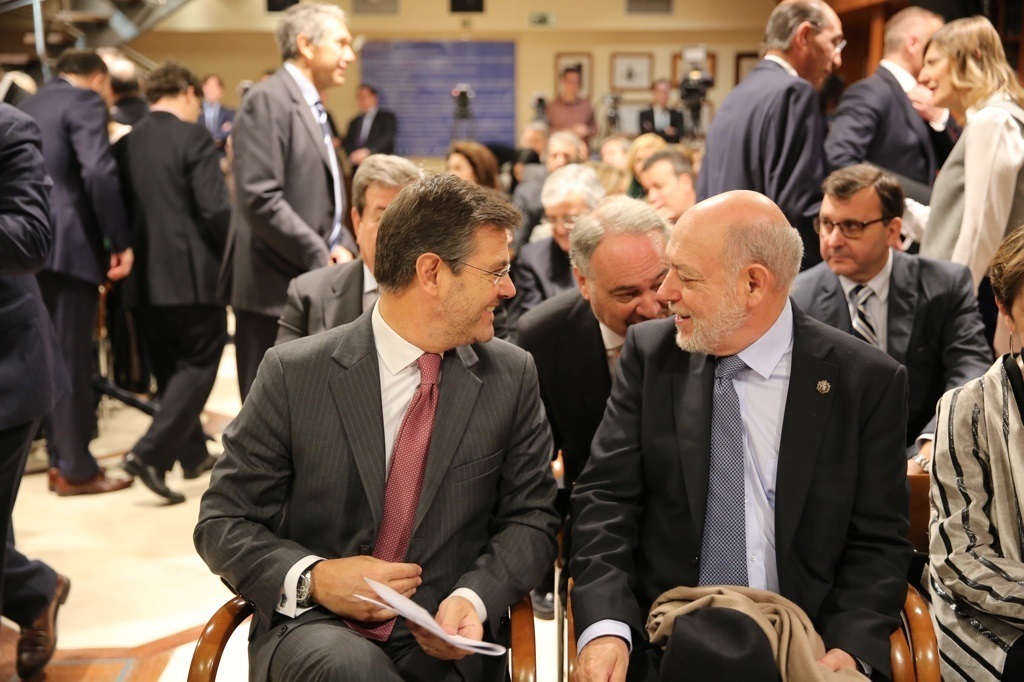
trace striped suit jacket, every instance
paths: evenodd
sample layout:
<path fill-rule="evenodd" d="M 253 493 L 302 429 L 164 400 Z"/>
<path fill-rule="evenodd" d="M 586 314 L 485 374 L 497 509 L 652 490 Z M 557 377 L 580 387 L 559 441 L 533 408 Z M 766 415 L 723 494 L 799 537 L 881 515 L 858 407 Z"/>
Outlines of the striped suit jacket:
<path fill-rule="evenodd" d="M 1009 648 L 1024 631 L 1024 536 L 1024 426 L 1010 383 L 1004 358 L 998 359 L 985 375 L 945 394 L 939 404 L 932 475 L 929 586 L 939 645 L 943 680 L 977 682 L 1000 680 Z"/>
<path fill-rule="evenodd" d="M 336 558 L 371 554 L 383 514 L 386 468 L 378 359 L 369 311 L 352 323 L 269 349 L 241 411 L 223 435 L 225 453 L 203 498 L 193 540 L 209 567 L 255 604 L 257 611 L 250 636 L 252 679 L 262 679 L 278 641 L 282 617 L 274 611 L 289 567 L 308 554 Z M 498 340 L 458 347 L 444 354 L 439 383 L 439 401 L 407 561 L 421 565 L 423 581 L 413 599 L 432 614 L 454 589 L 465 586 L 479 594 L 489 614 L 485 629 L 494 640 L 503 640 L 506 609 L 536 585 L 555 559 L 555 484 L 549 465 L 552 441 L 539 396 L 536 368 L 528 352 Z M 285 623 L 291 629 L 334 615 L 319 607 Z M 461 660 L 459 666 L 483 665 L 480 655 Z M 400 621 L 391 637 L 412 637 Z M 486 679 L 480 672 L 465 669 L 465 679 Z"/>

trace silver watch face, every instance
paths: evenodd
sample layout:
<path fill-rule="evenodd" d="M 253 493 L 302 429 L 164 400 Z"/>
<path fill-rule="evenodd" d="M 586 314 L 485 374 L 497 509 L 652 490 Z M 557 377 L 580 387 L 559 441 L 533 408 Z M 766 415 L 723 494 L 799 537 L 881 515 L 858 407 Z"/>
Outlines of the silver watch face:
<path fill-rule="evenodd" d="M 299 602 L 303 602 L 307 601 L 309 597 L 310 579 L 310 575 L 308 571 L 301 573 L 297 586 L 296 593 L 296 600 Z"/>

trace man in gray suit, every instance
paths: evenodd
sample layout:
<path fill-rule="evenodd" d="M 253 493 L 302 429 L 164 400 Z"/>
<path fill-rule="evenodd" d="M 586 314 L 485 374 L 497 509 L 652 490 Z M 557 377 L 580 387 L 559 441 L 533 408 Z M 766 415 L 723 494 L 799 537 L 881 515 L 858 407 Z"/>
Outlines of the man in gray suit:
<path fill-rule="evenodd" d="M 394 155 L 376 154 L 366 158 L 353 177 L 351 217 L 361 257 L 341 265 L 323 267 L 295 278 L 289 283 L 286 304 L 279 320 L 276 344 L 310 335 L 351 322 L 372 306 L 379 295 L 373 273 L 375 248 L 379 224 L 384 210 L 393 202 L 399 191 L 417 178 L 419 171 L 409 160 Z"/>
<path fill-rule="evenodd" d="M 278 319 L 284 306 L 288 282 L 297 275 L 332 262 L 349 262 L 358 248 L 343 223 L 344 207 L 341 175 L 322 99 L 325 90 L 343 84 L 347 67 L 355 58 L 344 12 L 332 5 L 302 3 L 287 9 L 275 34 L 284 62 L 283 67 L 248 92 L 235 119 L 232 136 L 234 152 L 235 202 L 230 238 L 221 275 L 220 294 L 232 305 L 236 318 L 235 344 L 241 396 L 245 399 L 264 353 L 275 341 Z"/>
<path fill-rule="evenodd" d="M 248 399 L 224 436 L 225 454 L 215 468 L 194 535 L 197 549 L 208 565 L 257 606 L 249 646 L 252 679 L 311 680 L 498 680 L 504 677 L 504 659 L 469 655 L 357 598 L 372 595 L 364 576 L 389 585 L 432 613 L 448 632 L 500 641 L 507 639 L 506 609 L 538 583 L 555 555 L 554 481 L 549 468 L 552 441 L 539 396 L 536 368 L 527 352 L 493 338 L 494 309 L 516 291 L 509 277 L 508 231 L 519 226 L 519 212 L 485 190 L 448 174 L 423 179 L 402 191 L 382 217 L 376 246 L 375 273 L 382 297 L 356 322 L 268 350 Z"/>
<path fill-rule="evenodd" d="M 964 266 L 904 254 L 898 250 L 905 196 L 897 179 L 872 165 L 859 164 L 832 173 L 823 184 L 824 199 L 816 225 L 823 262 L 798 276 L 792 299 L 810 316 L 871 343 L 907 367 L 909 376 L 908 465 L 910 473 L 922 473 L 921 467 L 930 462 L 935 424 L 935 406 L 944 393 L 984 374 L 992 361 L 969 271 Z"/>

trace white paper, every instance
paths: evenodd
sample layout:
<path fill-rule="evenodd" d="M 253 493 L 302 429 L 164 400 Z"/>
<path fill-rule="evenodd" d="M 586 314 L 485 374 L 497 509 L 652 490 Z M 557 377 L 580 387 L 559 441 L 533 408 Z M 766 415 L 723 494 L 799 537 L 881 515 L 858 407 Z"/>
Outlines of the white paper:
<path fill-rule="evenodd" d="M 368 601 L 380 607 L 394 612 L 409 621 L 418 624 L 449 644 L 470 652 L 494 656 L 499 656 L 505 654 L 506 648 L 497 644 L 469 639 L 460 635 L 448 635 L 430 613 L 420 606 L 394 590 L 380 583 L 368 578 L 363 578 L 366 582 L 376 593 L 380 597 L 380 601 L 357 595 L 361 599 Z"/>

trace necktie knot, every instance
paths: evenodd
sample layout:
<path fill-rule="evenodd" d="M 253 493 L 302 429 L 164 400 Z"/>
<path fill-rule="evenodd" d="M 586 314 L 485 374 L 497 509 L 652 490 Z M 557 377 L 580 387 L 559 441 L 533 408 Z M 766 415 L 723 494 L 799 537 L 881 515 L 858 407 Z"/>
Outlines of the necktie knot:
<path fill-rule="evenodd" d="M 436 385 L 439 373 L 442 355 L 433 353 L 424 353 L 417 361 L 421 375 L 421 385 Z"/>
<path fill-rule="evenodd" d="M 850 297 L 855 305 L 863 305 L 868 300 L 869 300 L 874 293 L 870 287 L 864 284 L 858 284 L 850 291 Z"/>
<path fill-rule="evenodd" d="M 327 113 L 326 109 L 321 101 L 317 101 L 314 106 L 317 112 L 318 122 L 322 124 L 326 123 Z"/>
<path fill-rule="evenodd" d="M 715 375 L 716 379 L 732 379 L 743 370 L 747 368 L 746 363 L 737 355 L 720 357 L 717 361 Z"/>

